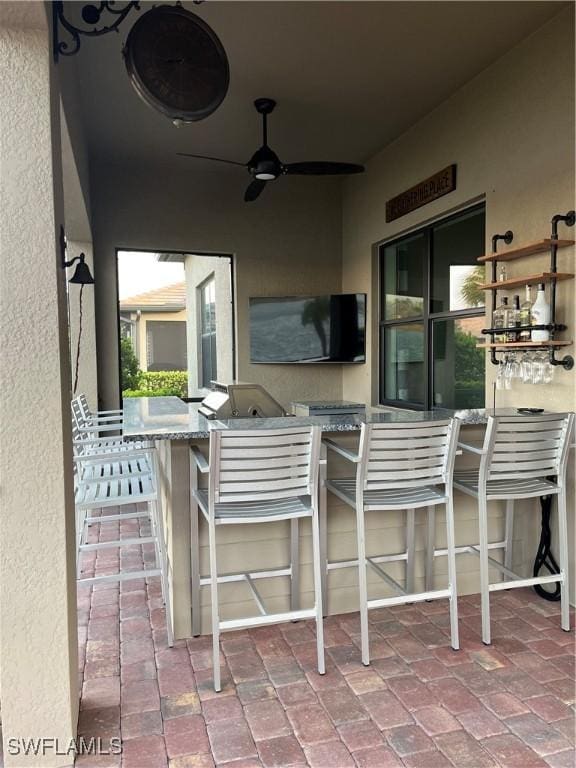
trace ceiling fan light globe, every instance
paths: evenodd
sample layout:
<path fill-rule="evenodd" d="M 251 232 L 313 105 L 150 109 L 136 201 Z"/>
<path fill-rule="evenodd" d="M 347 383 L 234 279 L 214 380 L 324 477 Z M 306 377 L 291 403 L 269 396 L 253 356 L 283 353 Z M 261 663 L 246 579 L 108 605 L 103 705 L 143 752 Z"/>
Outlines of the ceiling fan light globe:
<path fill-rule="evenodd" d="M 276 176 L 272 173 L 265 171 L 261 171 L 263 172 L 257 172 L 254 174 L 256 179 L 258 179 L 264 181 L 270 181 L 275 180 Z"/>

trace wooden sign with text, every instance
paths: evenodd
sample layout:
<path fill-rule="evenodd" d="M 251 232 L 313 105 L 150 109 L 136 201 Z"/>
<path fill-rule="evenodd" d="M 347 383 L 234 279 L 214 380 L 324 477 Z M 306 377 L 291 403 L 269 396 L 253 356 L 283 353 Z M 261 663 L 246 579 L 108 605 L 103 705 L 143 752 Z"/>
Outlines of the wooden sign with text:
<path fill-rule="evenodd" d="M 444 195 L 456 189 L 456 164 L 453 164 L 386 202 L 386 222 L 391 222 Z"/>

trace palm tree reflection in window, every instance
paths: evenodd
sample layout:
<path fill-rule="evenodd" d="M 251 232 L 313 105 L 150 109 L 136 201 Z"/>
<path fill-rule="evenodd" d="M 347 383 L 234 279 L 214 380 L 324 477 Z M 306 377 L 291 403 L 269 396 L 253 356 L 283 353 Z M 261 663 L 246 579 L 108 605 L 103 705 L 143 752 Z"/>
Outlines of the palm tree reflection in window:
<path fill-rule="evenodd" d="M 485 281 L 485 269 L 484 265 L 476 265 L 470 272 L 464 280 L 462 286 L 460 293 L 467 307 L 476 307 L 484 305 L 485 297 L 482 287 Z"/>
<path fill-rule="evenodd" d="M 302 312 L 301 321 L 304 326 L 311 324 L 314 328 L 319 338 L 322 350 L 322 357 L 328 357 L 328 340 L 325 326 L 330 314 L 330 296 L 320 296 L 307 301 Z"/>

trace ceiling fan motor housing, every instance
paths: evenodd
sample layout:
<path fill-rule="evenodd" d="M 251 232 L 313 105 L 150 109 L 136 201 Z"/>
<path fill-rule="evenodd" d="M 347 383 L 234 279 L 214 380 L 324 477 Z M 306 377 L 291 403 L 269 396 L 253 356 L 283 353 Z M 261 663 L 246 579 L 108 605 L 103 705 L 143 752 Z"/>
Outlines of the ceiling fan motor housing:
<path fill-rule="evenodd" d="M 248 164 L 249 171 L 256 178 L 263 180 L 273 180 L 283 173 L 283 167 L 276 153 L 266 145 L 264 145 L 254 153 Z"/>
<path fill-rule="evenodd" d="M 274 109 L 277 103 L 274 99 L 268 98 L 259 98 L 254 101 L 254 105 L 258 113 L 265 115 L 270 114 Z"/>

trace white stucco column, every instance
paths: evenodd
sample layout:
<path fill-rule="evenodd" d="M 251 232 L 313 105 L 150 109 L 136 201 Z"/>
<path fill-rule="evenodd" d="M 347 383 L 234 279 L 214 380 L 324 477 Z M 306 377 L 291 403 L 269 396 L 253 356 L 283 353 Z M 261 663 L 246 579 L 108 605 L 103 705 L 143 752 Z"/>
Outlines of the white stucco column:
<path fill-rule="evenodd" d="M 64 271 L 60 268 L 57 235 L 62 216 L 62 201 L 59 132 L 59 98 L 54 83 L 44 3 L 0 3 L 0 184 L 0 420 L 1 425 L 0 602 L 0 691 L 5 767 L 70 766 L 74 757 L 61 754 L 75 734 L 78 706 L 73 484 L 70 425 L 70 376 Z M 23 754 L 21 739 L 45 739 L 36 756 Z"/>

